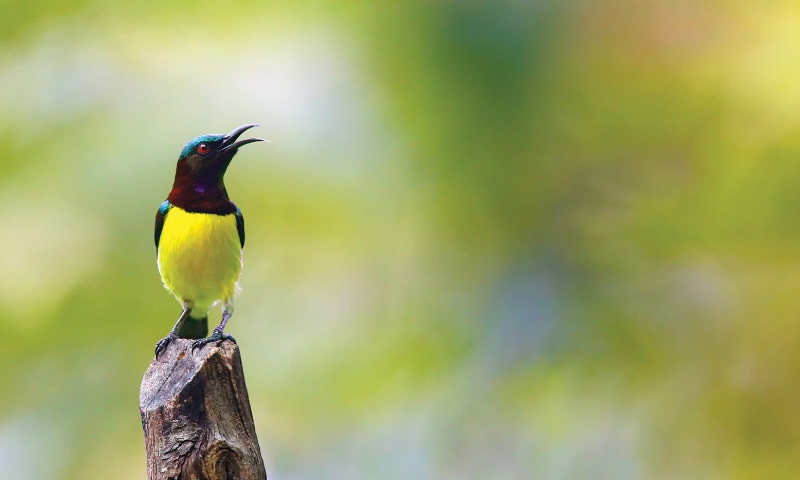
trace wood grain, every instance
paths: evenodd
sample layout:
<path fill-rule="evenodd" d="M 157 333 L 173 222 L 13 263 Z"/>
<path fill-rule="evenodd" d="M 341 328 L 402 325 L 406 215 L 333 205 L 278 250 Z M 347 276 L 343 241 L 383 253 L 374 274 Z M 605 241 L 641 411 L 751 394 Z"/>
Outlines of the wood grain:
<path fill-rule="evenodd" d="M 191 352 L 193 340 L 179 339 L 172 342 L 150 365 L 142 381 L 140 393 L 140 410 L 145 439 L 149 480 L 266 480 L 266 472 L 257 439 L 238 346 L 230 341 L 206 345 Z"/>

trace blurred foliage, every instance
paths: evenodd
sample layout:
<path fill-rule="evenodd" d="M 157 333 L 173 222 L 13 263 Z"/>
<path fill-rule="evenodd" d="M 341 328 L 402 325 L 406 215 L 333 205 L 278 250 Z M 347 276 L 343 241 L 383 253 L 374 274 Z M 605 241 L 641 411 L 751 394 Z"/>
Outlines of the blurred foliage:
<path fill-rule="evenodd" d="M 783 0 L 756 7 L 742 2 L 645 0 L 492 2 L 482 0 L 381 3 L 137 2 L 65 1 L 0 3 L 0 145 L 0 323 L 6 335 L 0 367 L 0 479 L 144 478 L 144 451 L 137 409 L 139 383 L 157 342 L 171 327 L 180 309 L 159 283 L 152 240 L 153 217 L 171 184 L 177 154 L 189 138 L 255 121 L 270 142 L 242 149 L 226 177 L 229 192 L 246 216 L 248 234 L 241 294 L 229 329 L 241 346 L 259 436 L 270 478 L 784 479 L 799 469 L 800 422 L 796 416 L 800 295 L 800 225 L 792 211 L 800 199 L 799 92 L 800 7 Z"/>

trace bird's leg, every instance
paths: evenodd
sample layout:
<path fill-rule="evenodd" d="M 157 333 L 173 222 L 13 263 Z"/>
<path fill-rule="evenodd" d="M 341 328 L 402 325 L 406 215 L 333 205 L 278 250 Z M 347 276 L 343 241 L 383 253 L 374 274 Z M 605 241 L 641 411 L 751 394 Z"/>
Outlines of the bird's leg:
<path fill-rule="evenodd" d="M 235 338 L 231 335 L 224 333 L 224 329 L 233 312 L 233 304 L 231 300 L 225 302 L 222 308 L 222 316 L 220 324 L 213 330 L 212 335 L 206 338 L 199 339 L 195 341 L 192 347 L 193 350 L 201 347 L 209 343 L 216 342 L 220 342 L 226 340 L 230 340 L 236 343 Z"/>
<path fill-rule="evenodd" d="M 155 353 L 157 359 L 161 352 L 163 352 L 170 343 L 178 337 L 178 332 L 183 324 L 189 316 L 191 312 L 191 307 L 185 304 L 183 311 L 173 328 L 168 335 L 159 341 L 156 346 Z"/>

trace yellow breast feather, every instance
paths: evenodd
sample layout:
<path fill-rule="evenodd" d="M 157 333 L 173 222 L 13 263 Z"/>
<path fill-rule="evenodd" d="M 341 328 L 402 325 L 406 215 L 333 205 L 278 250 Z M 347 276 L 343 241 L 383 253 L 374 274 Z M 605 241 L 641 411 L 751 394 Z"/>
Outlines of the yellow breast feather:
<path fill-rule="evenodd" d="M 158 268 L 165 286 L 181 302 L 188 302 L 194 306 L 193 310 L 202 317 L 216 301 L 227 301 L 237 294 L 239 289 L 238 281 L 242 268 L 242 252 L 238 235 L 235 214 L 221 215 L 202 213 L 191 213 L 173 206 L 166 215 L 158 246 Z"/>

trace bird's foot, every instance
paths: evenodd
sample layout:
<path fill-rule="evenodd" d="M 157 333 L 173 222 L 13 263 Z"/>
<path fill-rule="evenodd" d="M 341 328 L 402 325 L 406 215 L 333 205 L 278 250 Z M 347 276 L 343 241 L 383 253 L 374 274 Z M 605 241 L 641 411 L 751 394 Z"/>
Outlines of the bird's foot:
<path fill-rule="evenodd" d="M 233 342 L 233 343 L 237 343 L 235 339 L 232 335 L 222 333 L 222 330 L 214 329 L 211 336 L 204 338 L 199 339 L 194 342 L 192 346 L 192 353 L 195 349 L 200 348 L 207 344 L 215 342 L 221 342 L 225 340 L 229 340 Z"/>
<path fill-rule="evenodd" d="M 165 337 L 157 342 L 155 349 L 155 355 L 157 359 L 161 353 L 165 350 L 172 341 L 179 337 L 175 334 L 171 332 Z"/>

